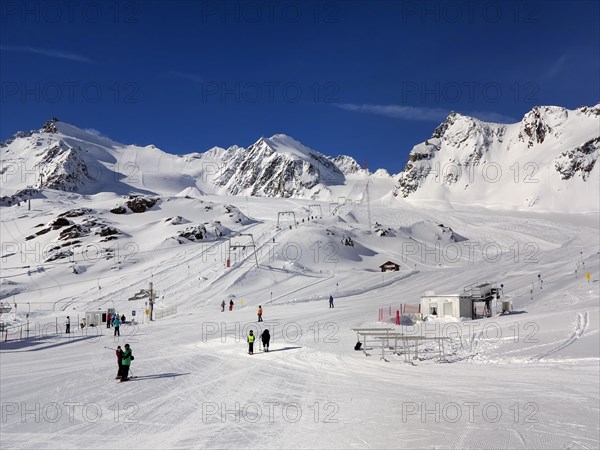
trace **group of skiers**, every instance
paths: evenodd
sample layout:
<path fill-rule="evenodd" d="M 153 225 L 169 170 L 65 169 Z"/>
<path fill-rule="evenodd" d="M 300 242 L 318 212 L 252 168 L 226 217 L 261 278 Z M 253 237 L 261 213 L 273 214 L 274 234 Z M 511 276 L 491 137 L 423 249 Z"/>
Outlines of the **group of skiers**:
<path fill-rule="evenodd" d="M 116 354 L 118 365 L 118 371 L 117 375 L 115 379 L 119 379 L 123 382 L 129 380 L 129 372 L 131 363 L 134 359 L 131 348 L 129 344 L 125 344 L 125 348 L 123 351 L 119 345 L 116 350 Z"/>
<path fill-rule="evenodd" d="M 262 344 L 264 351 L 268 352 L 269 350 L 270 334 L 268 329 L 265 329 L 260 336 Z M 256 336 L 254 334 L 251 329 L 247 338 L 248 346 L 248 352 L 251 356 L 253 353 L 255 340 Z M 262 316 L 263 314 L 263 310 L 260 304 L 257 311 L 258 322 L 263 322 Z M 330 295 L 329 300 L 329 308 L 334 308 L 334 299 L 332 295 Z M 221 305 L 223 312 L 225 307 L 225 301 L 223 301 Z M 231 299 L 230 304 L 230 312 L 233 307 L 233 302 Z"/>
<path fill-rule="evenodd" d="M 270 333 L 268 329 L 266 329 L 261 333 L 260 338 L 262 342 L 263 351 L 267 352 L 269 351 Z M 250 330 L 247 338 L 248 346 L 248 353 L 253 356 L 254 350 L 254 344 L 256 336 L 254 335 L 253 330 Z"/>
<path fill-rule="evenodd" d="M 221 312 L 223 312 L 225 311 L 226 303 L 224 299 L 221 304 Z M 234 304 L 233 300 L 230 300 L 229 305 L 229 311 L 232 311 L 233 309 Z"/>
<path fill-rule="evenodd" d="M 263 321 L 262 316 L 263 312 L 262 307 L 260 304 L 257 311 L 258 321 L 258 322 L 262 322 Z M 225 312 L 226 303 L 224 299 L 221 303 L 221 312 Z M 230 300 L 229 305 L 229 311 L 232 311 L 233 309 L 234 304 L 233 300 Z"/>
<path fill-rule="evenodd" d="M 107 328 L 111 328 L 111 324 L 114 328 L 115 318 L 118 322 L 119 326 L 123 323 L 125 322 L 126 318 L 124 314 L 123 313 L 120 317 L 118 314 L 114 313 L 113 312 L 112 316 L 107 317 Z"/>
<path fill-rule="evenodd" d="M 106 323 L 109 330 L 112 324 L 114 331 L 114 336 L 120 336 L 120 328 L 121 324 L 125 322 L 126 318 L 123 313 L 120 317 L 118 314 L 114 314 L 111 316 L 107 317 Z M 65 320 L 65 333 L 70 335 L 70 329 L 71 323 L 70 316 L 67 316 Z M 87 322 L 85 318 L 81 320 L 80 326 L 82 330 L 87 326 Z"/>
<path fill-rule="evenodd" d="M 120 379 L 120 382 L 129 381 L 130 364 L 134 359 L 131 348 L 129 344 L 125 344 L 124 351 L 119 345 L 116 349 L 116 354 L 118 366 L 118 372 L 115 379 Z M 111 320 L 107 318 L 107 327 L 110 327 L 111 322 L 115 330 L 115 336 L 120 336 L 119 330 L 120 324 L 126 320 L 124 314 L 120 317 L 115 314 Z M 265 329 L 259 336 L 262 346 L 264 352 L 268 352 L 271 337 L 268 329 Z M 256 338 L 252 329 L 247 336 L 248 350 L 248 354 L 254 355 L 254 345 Z M 263 322 L 262 316 L 263 314 L 262 305 L 259 305 L 257 312 L 258 322 Z M 70 333 L 70 319 L 67 315 L 66 324 L 66 333 Z M 329 308 L 334 308 L 333 297 L 331 294 L 329 300 Z M 221 310 L 224 312 L 226 304 L 224 299 L 221 304 Z M 229 310 L 233 310 L 233 300 L 229 301 Z M 361 343 L 357 343 L 355 350 L 360 350 Z"/>
<path fill-rule="evenodd" d="M 115 313 L 111 316 L 107 317 L 107 329 L 110 329 L 111 325 L 114 329 L 114 336 L 120 336 L 120 326 L 124 323 L 125 323 L 126 318 L 124 314 L 120 316 Z"/>

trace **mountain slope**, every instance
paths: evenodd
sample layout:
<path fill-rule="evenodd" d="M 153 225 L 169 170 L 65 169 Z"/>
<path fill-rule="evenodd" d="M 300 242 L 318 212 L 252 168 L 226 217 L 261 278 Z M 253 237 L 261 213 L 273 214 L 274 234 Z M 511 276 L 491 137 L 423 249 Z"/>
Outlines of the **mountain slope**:
<path fill-rule="evenodd" d="M 600 190 L 598 160 L 600 144 L 600 104 L 593 107 L 583 107 L 573 110 L 552 106 L 534 107 L 519 123 L 507 125 L 483 122 L 454 112 L 435 130 L 430 139 L 414 147 L 405 168 L 400 174 L 393 195 L 418 200 L 443 200 L 456 204 L 473 203 L 490 206 L 499 205 L 514 207 L 536 207 L 540 209 L 559 209 L 565 211 L 594 211 L 599 209 L 598 203 Z"/>
<path fill-rule="evenodd" d="M 152 145 L 144 146 L 126 145 L 53 119 L 45 124 L 40 130 L 27 133 L 20 132 L 0 145 L 3 181 L 0 190 L 5 203 L 17 201 L 26 195 L 12 196 L 28 188 L 45 188 L 85 194 L 112 192 L 123 195 L 132 194 L 174 195 L 189 189 L 209 194 L 310 198 L 318 194 L 329 196 L 328 186 L 344 186 L 346 175 L 366 175 L 355 160 L 347 156 L 329 157 L 307 147 L 290 137 L 280 134 L 267 138 L 262 138 L 248 148 L 233 146 L 228 149 L 214 147 L 206 152 L 176 155 L 165 152 Z"/>

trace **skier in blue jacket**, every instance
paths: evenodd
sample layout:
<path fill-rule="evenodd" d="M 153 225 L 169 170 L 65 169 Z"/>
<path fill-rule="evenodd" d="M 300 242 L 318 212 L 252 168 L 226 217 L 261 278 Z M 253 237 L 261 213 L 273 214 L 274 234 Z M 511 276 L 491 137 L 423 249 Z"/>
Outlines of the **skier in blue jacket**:
<path fill-rule="evenodd" d="M 112 324 L 114 328 L 114 336 L 120 336 L 120 333 L 119 328 L 121 324 L 121 322 L 118 316 L 117 316 L 113 319 Z"/>

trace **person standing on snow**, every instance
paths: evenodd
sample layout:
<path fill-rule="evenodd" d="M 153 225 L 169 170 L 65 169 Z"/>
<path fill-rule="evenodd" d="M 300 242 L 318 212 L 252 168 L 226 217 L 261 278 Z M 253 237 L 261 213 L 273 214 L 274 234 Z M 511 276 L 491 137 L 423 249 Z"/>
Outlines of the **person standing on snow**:
<path fill-rule="evenodd" d="M 120 328 L 121 322 L 118 316 L 116 316 L 113 320 L 112 324 L 114 328 L 114 336 L 120 336 Z"/>
<path fill-rule="evenodd" d="M 119 379 L 122 378 L 123 367 L 122 365 L 123 351 L 119 345 L 116 350 L 116 354 L 118 365 L 118 371 L 117 375 L 115 379 Z"/>
<path fill-rule="evenodd" d="M 232 311 L 234 304 L 233 300 L 230 300 L 229 305 L 229 311 Z"/>
<path fill-rule="evenodd" d="M 128 381 L 129 379 L 129 371 L 131 363 L 134 358 L 132 354 L 132 351 L 129 344 L 125 344 L 125 349 L 122 355 L 121 363 L 122 367 L 122 371 L 121 382 Z"/>
<path fill-rule="evenodd" d="M 329 308 L 334 308 L 334 300 L 332 296 L 333 295 L 330 295 L 329 300 Z"/>
<path fill-rule="evenodd" d="M 260 336 L 262 341 L 262 345 L 265 352 L 268 352 L 269 350 L 270 334 L 268 329 L 265 329 Z"/>
<path fill-rule="evenodd" d="M 249 346 L 248 349 L 248 353 L 251 355 L 253 355 L 253 349 L 255 338 L 254 333 L 253 335 L 253 330 L 250 330 L 247 340 Z"/>
<path fill-rule="evenodd" d="M 65 325 L 66 329 L 65 332 L 66 334 L 70 334 L 70 318 L 71 317 L 67 316 L 65 321 Z"/>
<path fill-rule="evenodd" d="M 263 310 L 262 312 L 262 307 L 263 306 L 259 305 L 257 313 L 258 317 L 258 322 L 262 322 L 263 321 L 262 318 Z"/>
<path fill-rule="evenodd" d="M 221 304 L 221 311 L 224 312 L 226 304 L 224 300 L 223 300 Z"/>

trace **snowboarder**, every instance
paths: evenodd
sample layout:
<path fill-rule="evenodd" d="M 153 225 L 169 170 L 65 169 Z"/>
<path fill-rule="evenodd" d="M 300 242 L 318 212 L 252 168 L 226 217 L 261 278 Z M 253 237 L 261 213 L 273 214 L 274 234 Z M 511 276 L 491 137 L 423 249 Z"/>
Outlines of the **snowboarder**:
<path fill-rule="evenodd" d="M 262 321 L 262 316 L 263 310 L 262 312 L 262 307 L 263 306 L 259 305 L 257 313 L 258 318 L 258 322 L 262 322 L 263 320 Z"/>
<path fill-rule="evenodd" d="M 270 334 L 268 329 L 265 329 L 262 333 L 260 337 L 261 337 L 263 349 L 266 352 L 270 351 L 269 350 Z"/>
<path fill-rule="evenodd" d="M 221 304 L 221 311 L 224 312 L 226 304 L 224 300 L 223 300 Z"/>
<path fill-rule="evenodd" d="M 249 346 L 248 349 L 248 353 L 251 355 L 253 355 L 253 349 L 255 338 L 254 333 L 253 335 L 253 330 L 250 330 L 248 335 L 247 340 Z"/>
<path fill-rule="evenodd" d="M 329 308 L 334 308 L 334 300 L 332 296 L 333 295 L 330 295 L 329 300 Z"/>
<path fill-rule="evenodd" d="M 131 348 L 130 348 L 129 344 L 125 344 L 125 349 L 122 355 L 121 364 L 122 365 L 121 382 L 128 381 L 129 379 L 129 371 L 131 363 L 134 359 Z"/>
<path fill-rule="evenodd" d="M 116 316 L 113 320 L 112 324 L 114 328 L 114 336 L 120 336 L 120 328 L 121 322 L 118 316 Z"/>
<path fill-rule="evenodd" d="M 230 300 L 229 305 L 229 311 L 232 311 L 234 304 L 233 300 Z"/>
<path fill-rule="evenodd" d="M 67 316 L 65 322 L 66 329 L 65 333 L 68 334 L 70 334 L 70 318 L 71 317 Z"/>
<path fill-rule="evenodd" d="M 123 367 L 122 365 L 123 351 L 119 345 L 116 350 L 116 354 L 118 366 L 118 371 L 117 375 L 115 379 L 121 379 L 122 377 Z"/>

